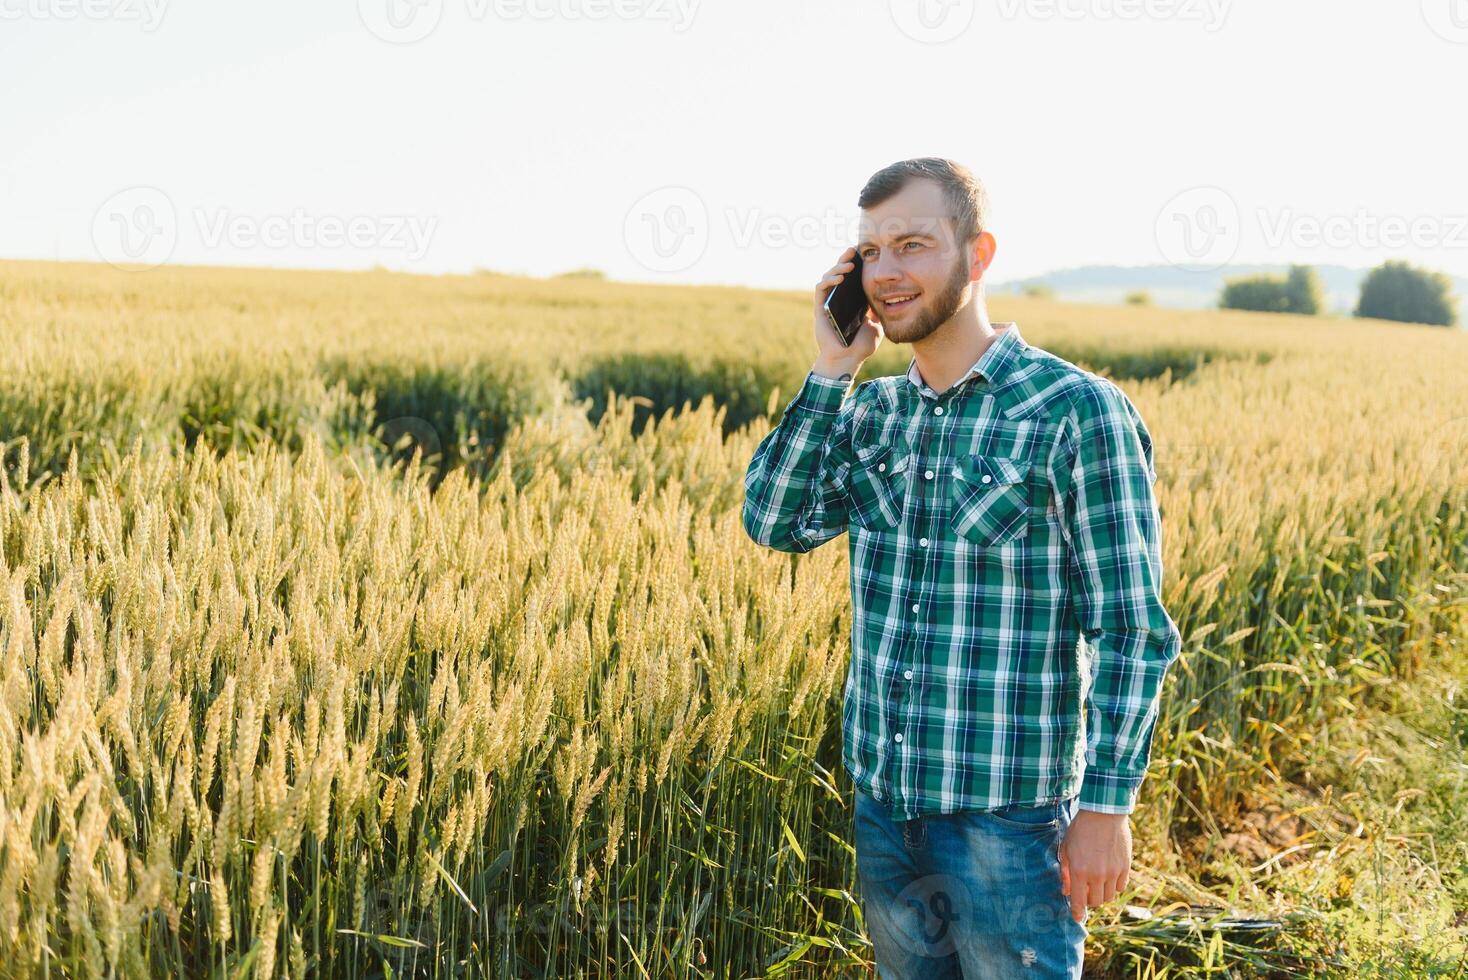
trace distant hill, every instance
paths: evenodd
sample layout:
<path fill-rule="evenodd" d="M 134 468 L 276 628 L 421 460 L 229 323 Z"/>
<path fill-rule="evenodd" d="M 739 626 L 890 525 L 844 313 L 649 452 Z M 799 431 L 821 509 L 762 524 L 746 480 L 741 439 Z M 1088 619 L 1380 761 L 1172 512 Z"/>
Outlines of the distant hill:
<path fill-rule="evenodd" d="M 1074 302 L 1121 303 L 1127 294 L 1139 289 L 1148 291 L 1155 306 L 1192 309 L 1214 308 L 1226 279 L 1266 273 L 1284 275 L 1288 265 L 1234 265 L 1210 272 L 1192 272 L 1164 264 L 1141 266 L 1089 266 L 1060 270 L 1024 279 L 1003 282 L 989 286 L 990 293 L 1022 293 L 1027 286 L 1044 285 L 1053 290 L 1055 298 Z M 1327 311 L 1347 315 L 1353 311 L 1359 296 L 1360 283 L 1370 269 L 1334 265 L 1314 265 L 1326 296 Z M 1464 314 L 1468 316 L 1468 305 L 1462 302 L 1468 295 L 1468 278 L 1450 277 Z"/>

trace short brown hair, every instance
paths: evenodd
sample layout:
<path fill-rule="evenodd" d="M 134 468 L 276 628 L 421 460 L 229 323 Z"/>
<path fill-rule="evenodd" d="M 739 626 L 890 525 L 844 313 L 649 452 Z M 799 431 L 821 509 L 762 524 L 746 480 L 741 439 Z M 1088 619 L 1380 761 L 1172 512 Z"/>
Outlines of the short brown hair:
<path fill-rule="evenodd" d="M 963 164 L 944 158 L 925 157 L 899 161 L 880 170 L 871 176 L 859 195 L 858 206 L 865 210 L 879 205 L 894 195 L 912 178 L 932 179 L 941 185 L 956 230 L 958 244 L 965 244 L 987 228 L 989 207 L 988 195 L 981 181 Z"/>

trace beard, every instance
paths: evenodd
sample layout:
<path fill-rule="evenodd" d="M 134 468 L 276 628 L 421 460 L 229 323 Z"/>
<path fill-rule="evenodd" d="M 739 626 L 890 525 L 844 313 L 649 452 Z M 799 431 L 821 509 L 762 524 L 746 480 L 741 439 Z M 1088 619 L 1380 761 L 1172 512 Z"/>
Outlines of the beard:
<path fill-rule="evenodd" d="M 953 317 L 962 304 L 964 287 L 970 282 L 968 276 L 969 268 L 964 255 L 960 254 L 951 274 L 940 290 L 910 323 L 895 325 L 882 318 L 883 334 L 886 339 L 898 343 L 914 343 L 927 337 Z"/>

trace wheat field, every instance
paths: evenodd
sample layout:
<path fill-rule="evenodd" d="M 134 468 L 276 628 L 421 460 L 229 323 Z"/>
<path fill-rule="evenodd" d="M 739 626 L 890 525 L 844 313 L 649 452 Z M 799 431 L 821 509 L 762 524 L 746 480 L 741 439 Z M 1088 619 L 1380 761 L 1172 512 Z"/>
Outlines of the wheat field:
<path fill-rule="evenodd" d="M 840 766 L 840 707 L 850 635 L 846 540 L 795 557 L 757 548 L 739 526 L 744 468 L 815 358 L 805 294 L 531 278 L 177 268 L 133 272 L 82 264 L 0 262 L 0 909 L 0 971 L 9 976 L 866 976 L 869 965 L 849 843 L 851 786 Z M 990 316 L 1018 322 L 1027 341 L 1118 379 L 1155 437 L 1168 606 L 1185 644 L 1164 692 L 1150 772 L 1133 822 L 1138 862 L 1127 895 L 1090 917 L 1097 976 L 1402 974 L 1468 963 L 1468 709 L 1468 332 L 1376 322 L 1061 304 L 996 296 Z M 1267 943 L 1196 914 L 1213 906 L 1281 921 Z M 910 350 L 885 344 L 858 379 L 905 371 Z"/>

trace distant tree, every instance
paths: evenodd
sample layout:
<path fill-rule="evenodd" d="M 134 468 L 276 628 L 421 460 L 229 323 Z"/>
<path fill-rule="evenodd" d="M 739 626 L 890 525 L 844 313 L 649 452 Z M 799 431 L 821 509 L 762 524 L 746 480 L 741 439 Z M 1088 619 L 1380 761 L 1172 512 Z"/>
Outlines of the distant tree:
<path fill-rule="evenodd" d="M 1126 304 L 1140 306 L 1150 306 L 1152 302 L 1149 292 L 1144 289 L 1139 289 L 1127 293 L 1124 300 Z"/>
<path fill-rule="evenodd" d="M 1285 281 L 1280 277 L 1267 275 L 1228 279 L 1223 288 L 1218 304 L 1221 309 L 1230 309 L 1280 313 L 1288 312 L 1289 300 Z"/>
<path fill-rule="evenodd" d="M 1291 265 L 1286 280 L 1286 289 L 1290 311 L 1302 315 L 1318 315 L 1324 307 L 1324 297 L 1323 290 L 1319 277 L 1313 267 L 1305 265 Z"/>
<path fill-rule="evenodd" d="M 1286 277 L 1267 274 L 1231 279 L 1226 282 L 1219 300 L 1219 308 L 1307 315 L 1318 315 L 1323 305 L 1323 292 L 1318 276 L 1312 267 L 1292 264 Z"/>
<path fill-rule="evenodd" d="M 1369 272 L 1362 284 L 1361 293 L 1355 316 L 1433 325 L 1452 326 L 1457 322 L 1456 302 L 1451 292 L 1451 283 L 1443 273 L 1414 267 L 1403 261 L 1388 261 Z"/>
<path fill-rule="evenodd" d="M 1053 299 L 1054 295 L 1053 289 L 1049 285 L 1042 283 L 1030 283 L 1023 286 L 1023 292 L 1026 297 L 1044 299 Z"/>

